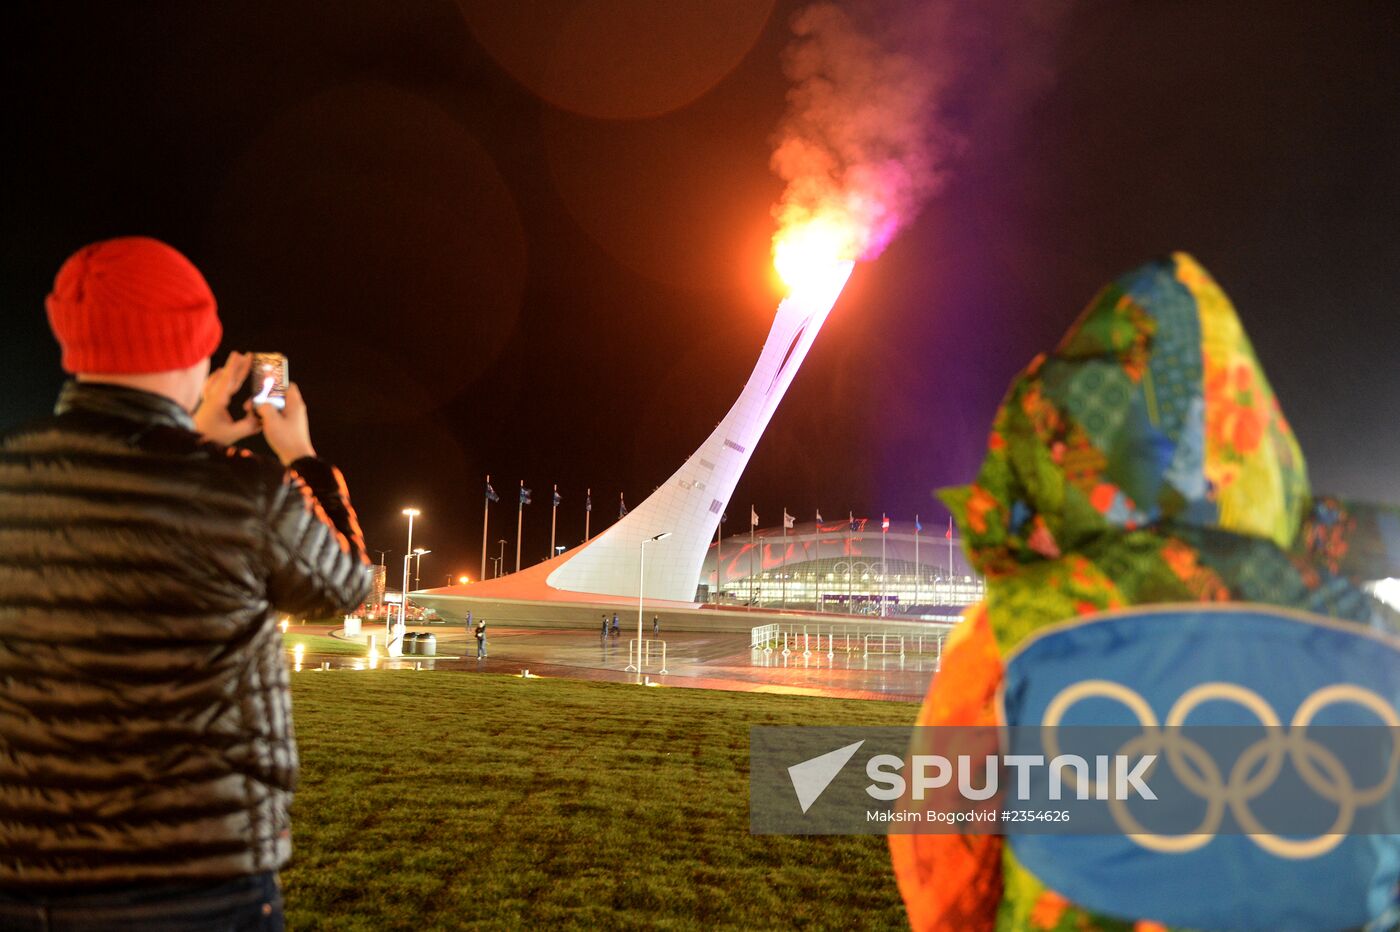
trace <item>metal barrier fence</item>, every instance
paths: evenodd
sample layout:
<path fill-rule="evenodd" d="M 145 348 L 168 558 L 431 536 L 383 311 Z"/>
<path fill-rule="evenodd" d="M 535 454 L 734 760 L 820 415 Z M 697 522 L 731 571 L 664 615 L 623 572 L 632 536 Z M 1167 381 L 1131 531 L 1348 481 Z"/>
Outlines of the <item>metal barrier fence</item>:
<path fill-rule="evenodd" d="M 905 643 L 903 635 L 891 635 L 886 633 L 868 634 L 863 637 L 863 654 L 868 656 L 872 653 L 881 654 L 896 653 L 903 658 L 905 654 Z M 876 639 L 877 650 L 872 651 L 872 639 Z M 890 650 L 891 644 L 898 649 Z"/>
<path fill-rule="evenodd" d="M 832 660 L 838 652 L 863 656 L 882 655 L 932 655 L 936 658 L 935 669 L 941 669 L 941 655 L 944 640 L 953 627 L 953 623 L 905 623 L 897 626 L 886 623 L 837 623 L 829 624 L 772 624 L 751 628 L 751 649 L 769 654 L 779 651 L 784 658 L 797 654 L 807 659 L 814 654 L 824 654 Z"/>
<path fill-rule="evenodd" d="M 628 664 L 624 672 L 641 672 L 651 661 L 653 650 L 657 651 L 660 661 L 660 667 L 656 672 L 660 674 L 668 674 L 667 663 L 667 645 L 664 640 L 654 639 L 643 639 L 639 652 L 636 639 L 630 639 L 628 650 Z"/>
<path fill-rule="evenodd" d="M 780 638 L 780 625 L 772 624 L 751 628 L 751 648 L 762 648 L 769 647 L 772 641 Z"/>

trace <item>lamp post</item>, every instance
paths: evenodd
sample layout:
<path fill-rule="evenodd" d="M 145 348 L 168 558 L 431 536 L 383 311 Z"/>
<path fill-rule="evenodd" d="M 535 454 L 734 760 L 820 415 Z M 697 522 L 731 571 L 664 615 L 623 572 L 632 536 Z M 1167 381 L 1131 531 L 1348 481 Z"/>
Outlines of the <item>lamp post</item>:
<path fill-rule="evenodd" d="M 661 541 L 671 536 L 671 532 L 667 531 L 640 541 L 639 554 L 639 598 L 638 635 L 636 643 L 636 672 L 641 673 L 641 657 L 643 634 L 645 563 L 645 546 L 649 543 Z"/>
<path fill-rule="evenodd" d="M 418 548 L 413 551 L 415 559 L 413 578 L 415 591 L 419 588 L 421 561 L 422 556 L 432 552 L 430 549 Z"/>
<path fill-rule="evenodd" d="M 504 547 L 506 543 L 506 539 L 498 539 L 499 549 L 499 555 L 497 559 L 497 568 L 496 575 L 498 576 L 503 575 L 503 571 Z"/>
<path fill-rule="evenodd" d="M 402 596 L 400 605 L 399 620 L 400 625 L 404 625 L 407 599 L 409 590 L 409 582 L 408 569 L 409 557 L 413 550 L 412 538 L 414 518 L 420 515 L 421 511 L 416 508 L 409 507 L 403 509 L 401 513 L 408 517 L 408 539 L 404 562 L 402 590 Z M 388 636 L 389 632 L 386 629 L 386 649 L 389 641 Z"/>

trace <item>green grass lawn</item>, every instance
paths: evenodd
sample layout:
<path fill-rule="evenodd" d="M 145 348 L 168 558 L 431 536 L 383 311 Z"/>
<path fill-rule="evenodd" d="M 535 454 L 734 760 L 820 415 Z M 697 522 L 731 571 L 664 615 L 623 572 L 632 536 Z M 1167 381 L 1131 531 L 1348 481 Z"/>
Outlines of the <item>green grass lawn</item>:
<path fill-rule="evenodd" d="M 293 676 L 294 713 L 302 760 L 301 784 L 293 811 L 295 858 L 284 874 L 289 929 L 584 928 L 898 928 L 906 925 L 883 838 L 751 836 L 748 829 L 747 777 L 748 727 L 754 724 L 911 725 L 917 708 L 906 704 L 818 699 L 473 674 L 378 671 L 302 672 Z"/>
<path fill-rule="evenodd" d="M 315 653 L 325 654 L 367 656 L 368 650 L 367 645 L 324 635 L 313 635 L 290 633 L 283 635 L 284 648 L 289 652 L 293 651 L 296 644 L 304 644 L 307 655 Z M 383 650 L 381 637 L 379 640 L 381 655 Z"/>

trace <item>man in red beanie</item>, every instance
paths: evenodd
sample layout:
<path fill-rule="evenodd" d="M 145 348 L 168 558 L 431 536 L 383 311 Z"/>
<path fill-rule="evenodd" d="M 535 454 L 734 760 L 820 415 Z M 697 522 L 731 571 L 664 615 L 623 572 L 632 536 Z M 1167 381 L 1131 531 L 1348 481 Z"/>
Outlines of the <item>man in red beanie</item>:
<path fill-rule="evenodd" d="M 317 616 L 340 612 L 362 601 L 370 584 L 361 534 L 340 473 L 314 453 L 301 393 L 289 385 L 284 411 L 264 405 L 235 420 L 229 400 L 248 374 L 250 356 L 236 353 L 210 376 L 210 358 L 223 334 L 212 293 L 197 269 L 181 253 L 153 239 L 131 237 L 96 243 L 80 250 L 61 267 L 46 307 L 69 374 L 53 415 L 0 436 L 0 764 L 0 929 L 281 929 L 283 920 L 276 873 L 290 858 L 289 806 L 297 770 L 286 666 L 274 617 L 279 613 Z M 228 446 L 261 430 L 280 463 Z"/>

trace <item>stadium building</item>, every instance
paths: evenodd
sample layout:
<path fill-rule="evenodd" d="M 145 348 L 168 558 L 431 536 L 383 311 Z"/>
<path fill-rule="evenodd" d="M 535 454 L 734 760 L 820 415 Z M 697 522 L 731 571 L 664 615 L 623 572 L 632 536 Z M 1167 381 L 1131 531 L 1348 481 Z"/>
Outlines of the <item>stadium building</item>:
<path fill-rule="evenodd" d="M 914 522 L 890 521 L 889 529 L 882 532 L 880 519 L 857 518 L 852 521 L 798 523 L 790 528 L 755 529 L 752 541 L 747 533 L 712 542 L 702 568 L 699 601 L 713 604 L 893 617 L 954 614 L 984 597 L 984 584 L 968 567 L 959 539 L 927 528 L 917 532 Z"/>

